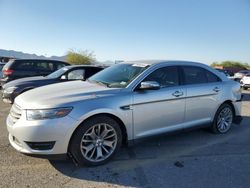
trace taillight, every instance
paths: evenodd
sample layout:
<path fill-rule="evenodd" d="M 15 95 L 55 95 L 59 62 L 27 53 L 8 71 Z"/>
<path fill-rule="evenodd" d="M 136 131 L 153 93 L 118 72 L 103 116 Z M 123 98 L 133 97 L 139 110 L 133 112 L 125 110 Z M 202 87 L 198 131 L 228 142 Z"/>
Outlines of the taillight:
<path fill-rule="evenodd" d="M 15 71 L 10 69 L 5 69 L 4 71 L 3 69 L 3 74 L 6 76 L 12 75 L 11 74 Z"/>

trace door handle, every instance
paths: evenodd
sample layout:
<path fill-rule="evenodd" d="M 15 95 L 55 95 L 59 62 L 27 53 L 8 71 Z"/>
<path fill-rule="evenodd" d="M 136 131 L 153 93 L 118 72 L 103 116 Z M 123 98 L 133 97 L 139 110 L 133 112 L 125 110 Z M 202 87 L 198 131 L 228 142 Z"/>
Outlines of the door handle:
<path fill-rule="evenodd" d="M 218 92 L 220 91 L 220 88 L 219 87 L 215 87 L 213 90 L 213 91 Z"/>
<path fill-rule="evenodd" d="M 183 95 L 183 92 L 179 91 L 174 91 L 176 92 L 172 93 L 173 96 L 178 97 Z"/>

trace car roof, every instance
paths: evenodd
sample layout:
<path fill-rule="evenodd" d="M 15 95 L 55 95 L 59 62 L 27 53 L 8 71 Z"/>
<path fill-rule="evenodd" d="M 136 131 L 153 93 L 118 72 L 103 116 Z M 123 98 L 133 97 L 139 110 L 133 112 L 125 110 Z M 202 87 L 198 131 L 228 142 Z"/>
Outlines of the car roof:
<path fill-rule="evenodd" d="M 91 67 L 101 68 L 105 68 L 108 66 L 98 65 L 69 65 L 64 67 L 69 68 L 75 68 L 84 67 L 88 67 L 93 68 Z"/>
<path fill-rule="evenodd" d="M 241 70 L 238 72 L 250 72 L 249 70 Z"/>
<path fill-rule="evenodd" d="M 203 63 L 195 62 L 191 61 L 179 60 L 140 60 L 136 61 L 128 61 L 122 62 L 126 64 L 126 63 L 129 64 L 145 64 L 149 65 L 162 64 L 168 64 L 166 63 L 177 65 L 204 65 Z"/>
<path fill-rule="evenodd" d="M 219 73 L 220 72 L 216 70 L 210 66 L 206 64 L 197 62 L 182 60 L 141 60 L 137 61 L 127 61 L 122 63 L 133 64 L 140 64 L 152 66 L 163 66 L 167 65 L 176 66 L 196 66 L 207 69 L 208 70 L 212 72 L 222 79 L 224 81 L 228 80 L 228 79 L 225 74 Z"/>
<path fill-rule="evenodd" d="M 10 60 L 13 61 L 44 61 L 57 62 L 69 64 L 67 62 L 58 60 L 44 59 L 16 59 L 14 60 Z"/>

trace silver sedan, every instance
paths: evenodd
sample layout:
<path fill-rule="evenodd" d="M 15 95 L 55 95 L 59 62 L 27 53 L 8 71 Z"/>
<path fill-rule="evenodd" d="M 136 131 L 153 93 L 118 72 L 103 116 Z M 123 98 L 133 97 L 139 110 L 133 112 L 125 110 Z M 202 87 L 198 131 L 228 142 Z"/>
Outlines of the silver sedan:
<path fill-rule="evenodd" d="M 104 70 L 89 78 L 86 82 L 78 81 L 49 85 L 26 92 L 16 98 L 7 120 L 7 126 L 11 145 L 20 152 L 38 156 L 69 155 L 82 165 L 98 165 L 103 164 L 112 158 L 122 144 L 131 143 L 135 140 L 150 136 L 189 128 L 210 126 L 213 132 L 221 134 L 228 132 L 233 122 L 240 120 L 241 102 L 241 95 L 240 84 L 229 79 L 224 75 L 206 65 L 200 63 L 181 61 L 136 61 L 118 64 Z"/>

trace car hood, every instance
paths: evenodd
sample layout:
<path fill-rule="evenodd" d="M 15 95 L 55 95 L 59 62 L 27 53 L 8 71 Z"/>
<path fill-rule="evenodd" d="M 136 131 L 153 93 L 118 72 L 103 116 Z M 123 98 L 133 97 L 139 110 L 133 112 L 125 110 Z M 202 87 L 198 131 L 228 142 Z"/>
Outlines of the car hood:
<path fill-rule="evenodd" d="M 19 78 L 21 79 L 14 80 L 7 83 L 3 86 L 3 90 L 4 89 L 11 87 L 17 87 L 21 85 L 32 84 L 30 83 L 35 83 L 46 80 L 50 80 L 49 78 L 41 76 L 35 76 L 35 77 Z"/>
<path fill-rule="evenodd" d="M 250 81 L 250 77 L 246 77 L 246 76 L 242 78 L 242 81 Z"/>
<path fill-rule="evenodd" d="M 20 95 L 15 99 L 15 103 L 23 109 L 34 109 L 49 108 L 64 107 L 84 100 L 113 95 L 121 90 L 120 88 L 109 88 L 105 86 L 93 83 L 86 82 L 80 81 L 71 81 L 64 83 L 52 84 L 47 86 L 43 86 L 26 92 Z"/>

